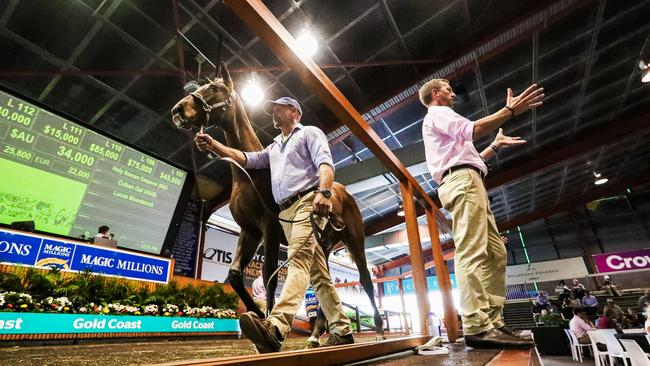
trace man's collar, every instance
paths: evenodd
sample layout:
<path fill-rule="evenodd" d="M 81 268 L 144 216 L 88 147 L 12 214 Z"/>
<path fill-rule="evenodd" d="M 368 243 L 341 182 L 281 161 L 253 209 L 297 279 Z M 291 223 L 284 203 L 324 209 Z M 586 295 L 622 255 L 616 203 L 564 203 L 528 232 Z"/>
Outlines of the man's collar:
<path fill-rule="evenodd" d="M 300 123 L 297 123 L 293 128 L 290 134 L 294 132 L 297 129 L 301 129 L 305 127 Z M 281 143 L 282 137 L 282 133 L 280 134 L 274 138 L 274 141 L 280 143 Z"/>

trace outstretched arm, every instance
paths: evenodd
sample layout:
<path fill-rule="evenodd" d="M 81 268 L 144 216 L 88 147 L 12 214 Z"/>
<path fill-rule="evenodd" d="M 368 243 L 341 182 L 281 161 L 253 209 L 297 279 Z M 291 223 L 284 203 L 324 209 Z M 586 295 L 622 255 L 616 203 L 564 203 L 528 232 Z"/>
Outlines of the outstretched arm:
<path fill-rule="evenodd" d="M 480 119 L 475 122 L 473 132 L 473 140 L 475 141 L 489 134 L 504 123 L 509 118 L 542 105 L 543 93 L 544 89 L 534 84 L 527 88 L 524 92 L 513 98 L 513 91 L 509 87 L 507 91 L 506 106 L 502 108 L 498 111 L 490 115 Z"/>
<path fill-rule="evenodd" d="M 489 146 L 480 153 L 481 158 L 486 161 L 495 156 L 499 149 L 506 147 L 524 144 L 528 141 L 522 140 L 521 137 L 515 137 L 507 136 L 503 134 L 503 129 L 499 127 L 499 130 L 495 139 Z"/>

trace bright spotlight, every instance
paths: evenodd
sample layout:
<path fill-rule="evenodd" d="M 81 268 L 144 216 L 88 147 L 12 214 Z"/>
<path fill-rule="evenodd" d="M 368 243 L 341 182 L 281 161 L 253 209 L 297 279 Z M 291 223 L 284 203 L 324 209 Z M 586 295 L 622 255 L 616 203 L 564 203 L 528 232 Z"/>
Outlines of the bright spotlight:
<path fill-rule="evenodd" d="M 600 185 L 604 184 L 608 182 L 608 178 L 607 178 L 603 176 L 599 173 L 594 172 L 595 181 L 594 184 L 596 185 Z"/>
<path fill-rule="evenodd" d="M 647 65 L 643 60 L 639 60 L 639 69 L 640 67 L 642 77 L 641 80 L 644 84 L 650 82 L 650 65 Z"/>
<path fill-rule="evenodd" d="M 246 104 L 253 106 L 258 105 L 264 100 L 264 92 L 258 83 L 254 80 L 250 80 L 242 90 L 242 96 Z"/>
<path fill-rule="evenodd" d="M 311 32 L 307 30 L 303 30 L 299 36 L 296 40 L 298 45 L 298 51 L 302 56 L 307 57 L 312 57 L 317 51 L 319 47 L 317 40 Z"/>
<path fill-rule="evenodd" d="M 403 210 L 403 206 L 400 202 L 397 213 L 397 216 L 404 217 L 405 215 L 404 208 Z"/>

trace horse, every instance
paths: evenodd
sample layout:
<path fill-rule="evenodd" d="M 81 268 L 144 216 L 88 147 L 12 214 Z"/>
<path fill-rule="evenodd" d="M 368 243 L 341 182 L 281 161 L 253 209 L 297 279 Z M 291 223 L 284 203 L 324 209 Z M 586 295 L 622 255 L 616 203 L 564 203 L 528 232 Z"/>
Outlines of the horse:
<path fill-rule="evenodd" d="M 277 267 L 279 245 L 284 235 L 277 216 L 280 210 L 271 193 L 270 169 L 248 171 L 253 182 L 238 168 L 231 165 L 232 177 L 232 185 L 230 201 L 230 209 L 237 224 L 241 227 L 241 231 L 234 260 L 229 271 L 228 280 L 244 303 L 248 311 L 253 311 L 263 319 L 264 315 L 258 308 L 244 287 L 242 271 L 250 262 L 262 238 L 264 239 L 265 260 L 263 274 L 265 284 Z M 172 109 L 172 120 L 177 127 L 194 129 L 219 127 L 224 131 L 226 145 L 244 152 L 261 151 L 263 147 L 253 128 L 225 64 L 221 64 L 222 77 L 218 77 L 201 86 L 194 92 L 181 99 Z M 374 311 L 374 319 L 378 338 L 384 339 L 383 322 L 374 299 L 374 290 L 366 260 L 364 239 L 365 235 L 361 213 L 355 201 L 342 184 L 335 182 L 332 188 L 332 212 L 340 217 L 345 224 L 343 230 L 338 231 L 329 226 L 322 234 L 321 246 L 327 259 L 336 244 L 342 242 L 358 268 L 361 284 L 369 298 Z M 319 311 L 318 319 L 311 335 L 317 339 L 326 331 L 326 322 L 323 313 Z M 277 280 L 274 276 L 268 284 L 267 293 L 267 308 L 272 308 Z M 265 204 L 272 212 L 265 210 Z"/>

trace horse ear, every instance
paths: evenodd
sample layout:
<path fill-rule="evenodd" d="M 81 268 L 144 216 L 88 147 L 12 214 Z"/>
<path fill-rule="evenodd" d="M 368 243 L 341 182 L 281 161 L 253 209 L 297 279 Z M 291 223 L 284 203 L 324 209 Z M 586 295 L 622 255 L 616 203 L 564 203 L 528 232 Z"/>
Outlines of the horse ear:
<path fill-rule="evenodd" d="M 226 63 L 222 61 L 220 64 L 220 69 L 222 76 L 222 78 L 227 87 L 231 89 L 233 88 L 233 83 L 228 70 Z"/>

